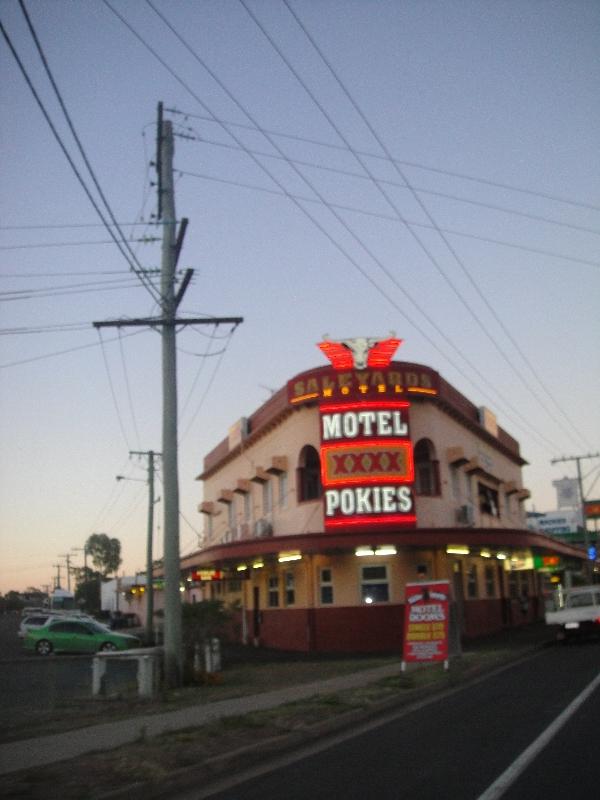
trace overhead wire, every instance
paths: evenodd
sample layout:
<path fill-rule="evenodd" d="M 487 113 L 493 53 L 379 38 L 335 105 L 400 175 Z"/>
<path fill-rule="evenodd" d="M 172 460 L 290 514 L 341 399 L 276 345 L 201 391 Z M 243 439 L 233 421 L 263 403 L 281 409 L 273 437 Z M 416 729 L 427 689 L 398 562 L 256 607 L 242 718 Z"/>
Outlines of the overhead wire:
<path fill-rule="evenodd" d="M 401 159 L 396 157 L 388 158 L 388 156 L 358 148 L 352 148 L 358 155 L 388 163 L 393 163 L 427 172 L 431 172 L 449 177 L 456 178 L 492 187 L 510 191 L 569 205 L 595 211 L 600 211 L 600 206 L 565 197 L 547 193 L 472 175 Z M 232 127 L 270 135 L 276 138 L 282 138 L 343 152 L 350 152 L 345 144 L 334 143 L 271 129 L 224 119 L 221 117 L 197 114 L 173 108 L 165 108 L 167 112 L 187 118 L 198 119 L 227 128 Z"/>
<path fill-rule="evenodd" d="M 516 367 L 513 361 L 489 330 L 471 304 L 464 296 L 428 246 L 407 223 L 396 203 L 373 174 L 365 159 L 354 152 L 348 139 L 269 33 L 245 0 L 239 2 L 330 125 L 370 178 L 375 186 L 440 275 L 491 344 L 522 384 L 553 420 L 562 427 L 562 422 L 548 408 L 526 378 Z M 394 167 L 420 208 L 487 309 L 523 360 L 546 394 L 554 404 L 573 432 L 584 442 L 584 436 L 578 431 L 546 387 L 534 367 L 477 283 L 454 247 L 440 228 L 432 214 L 399 166 L 395 163 Z M 365 125 L 387 158 L 391 160 L 391 153 L 333 67 L 317 44 L 287 0 L 283 0 L 285 5 Z"/>
<path fill-rule="evenodd" d="M 558 403 L 541 378 L 538 371 L 479 286 L 464 262 L 437 223 L 433 216 L 398 164 L 394 164 L 395 169 L 410 191 L 412 196 L 428 219 L 474 290 L 537 382 L 546 396 L 550 400 L 570 429 L 582 443 L 586 439 L 567 415 L 562 405 Z M 520 371 L 516 369 L 513 361 L 499 344 L 470 305 L 438 262 L 409 227 L 409 229 L 428 257 L 496 350 L 523 385 L 551 418 L 566 431 L 561 421 L 548 408 Z M 391 153 L 352 94 L 343 82 L 331 63 L 308 30 L 288 0 L 282 1 L 303 32 L 320 58 L 387 158 L 391 160 Z M 349 143 L 271 37 L 264 30 L 256 16 L 249 10 L 246 0 L 238 0 L 254 20 L 311 97 L 347 146 L 351 149 Z M 390 203 L 393 208 L 397 210 L 394 204 L 374 178 L 375 184 Z M 371 174 L 366 162 L 357 156 L 359 162 L 367 172 Z"/>
<path fill-rule="evenodd" d="M 329 165 L 259 150 L 255 148 L 243 148 L 235 144 L 213 140 L 200 136 L 193 136 L 182 133 L 174 133 L 181 138 L 200 142 L 215 147 L 248 153 L 265 158 L 292 163 L 298 166 L 353 178 L 363 181 L 372 182 L 406 190 L 411 190 L 407 184 L 381 177 L 375 178 L 371 175 Z M 429 195 L 505 213 L 523 218 L 573 230 L 579 232 L 600 235 L 600 228 L 592 228 L 571 223 L 545 216 L 533 214 L 509 207 L 448 193 L 413 185 L 412 188 L 420 194 Z M 349 144 L 344 151 L 349 153 L 360 152 L 351 150 Z M 254 131 L 262 133 L 257 127 Z"/>
<path fill-rule="evenodd" d="M 75 241 L 49 242 L 41 242 L 12 245 L 0 245 L 0 250 L 11 250 L 36 249 L 58 247 L 83 246 L 93 246 L 109 244 L 114 244 L 114 239 L 107 240 L 85 241 L 87 240 Z M 161 241 L 156 237 L 145 237 L 134 239 L 130 238 L 122 241 L 147 244 Z"/>
<path fill-rule="evenodd" d="M 86 344 L 72 347 L 50 353 L 43 354 L 5 363 L 0 365 L 0 369 L 4 369 L 31 363 L 56 357 L 69 354 L 80 351 L 101 346 L 101 342 L 94 342 Z M 148 332 L 147 329 L 144 329 L 126 334 L 123 336 L 135 336 Z M 104 339 L 105 344 L 116 340 L 117 339 Z"/>
<path fill-rule="evenodd" d="M 341 252 L 377 291 L 401 313 L 404 318 L 470 383 L 474 383 L 472 377 L 466 374 L 414 320 L 379 285 L 369 274 L 313 215 L 289 194 L 283 184 L 252 154 L 248 153 L 250 157 L 313 223 L 333 245 L 337 249 Z M 448 337 L 430 316 L 416 301 L 397 279 L 351 229 L 342 217 L 327 205 L 327 201 L 318 190 L 294 164 L 289 165 L 309 187 L 353 238 L 436 331 L 440 336 L 469 366 L 485 384 L 489 386 L 489 382 L 483 374 Z M 146 0 L 147 4 L 157 15 L 232 101 L 256 127 L 258 127 L 251 112 L 239 101 L 214 72 L 150 0 Z M 207 105 L 156 52 L 124 18 L 114 10 L 108 0 L 103 0 L 104 4 L 111 9 L 134 35 L 159 61 L 207 112 L 211 112 Z M 543 441 L 550 452 L 555 449 L 553 443 L 534 428 L 531 423 L 500 391 L 495 388 L 495 392 L 512 412 L 522 419 L 527 429 L 533 432 L 538 441 Z M 245 144 L 228 129 L 227 134 L 245 150 Z M 285 155 L 276 142 L 267 136 L 269 142 L 280 154 Z M 488 396 L 484 390 L 483 395 Z"/>
<path fill-rule="evenodd" d="M 121 328 L 118 328 L 118 334 L 119 348 L 126 392 L 128 401 L 128 405 L 131 418 L 138 448 L 138 450 L 141 450 L 140 436 L 135 413 L 131 388 L 123 344 L 123 338 Z"/>
<path fill-rule="evenodd" d="M 594 261 L 578 258 L 574 256 L 521 244 L 513 243 L 445 227 L 440 228 L 445 233 L 459 237 L 492 244 L 567 261 L 587 266 L 600 268 L 600 261 Z M 177 168 L 181 175 L 229 185 L 284 197 L 290 196 L 302 202 L 322 204 L 317 198 L 300 195 L 293 193 L 286 193 L 277 189 L 202 173 L 193 172 L 188 170 Z M 390 221 L 397 221 L 397 216 L 369 210 L 355 206 L 345 205 L 328 201 L 327 206 L 343 211 L 347 211 L 367 216 Z M 407 218 L 407 225 L 432 230 L 436 230 L 432 225 Z"/>
<path fill-rule="evenodd" d="M 97 328 L 98 335 L 101 347 L 102 354 L 109 385 L 110 391 L 117 417 L 120 429 L 128 451 L 131 449 L 120 410 L 112 377 L 105 348 L 101 329 Z"/>
<path fill-rule="evenodd" d="M 160 299 L 160 295 L 156 291 L 153 285 L 144 279 L 143 275 L 140 273 L 141 265 L 136 265 L 134 260 L 129 257 L 124 246 L 119 237 L 115 236 L 112 229 L 77 167 L 56 127 L 53 122 L 12 42 L 8 33 L 0 20 L 0 30 L 22 75 L 25 80 L 53 135 L 85 193 L 121 253 L 125 258 L 133 272 L 136 273 L 148 290 L 156 299 Z M 47 64 L 26 10 L 21 1 L 21 7 L 43 62 Z M 109 210 L 109 214 L 113 224 L 119 231 L 121 238 L 124 238 L 116 220 Z M 49 78 L 54 87 L 55 84 L 50 72 L 46 69 Z M 58 98 L 63 108 L 62 98 Z M 87 157 L 83 157 L 87 162 Z"/>

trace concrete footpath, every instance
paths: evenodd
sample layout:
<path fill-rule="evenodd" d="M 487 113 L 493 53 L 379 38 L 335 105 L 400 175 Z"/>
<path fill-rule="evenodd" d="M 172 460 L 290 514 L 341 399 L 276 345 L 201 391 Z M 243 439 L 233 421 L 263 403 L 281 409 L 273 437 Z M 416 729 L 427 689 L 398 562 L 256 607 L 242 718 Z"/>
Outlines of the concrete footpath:
<path fill-rule="evenodd" d="M 196 727 L 220 719 L 268 709 L 318 695 L 322 695 L 363 686 L 400 673 L 400 661 L 396 663 L 315 682 L 288 687 L 283 689 L 193 706 L 164 713 L 138 716 L 123 720 L 95 725 L 67 732 L 12 742 L 0 745 L 0 775 L 73 758 L 88 753 L 112 749 L 144 738 L 157 736 L 168 732 Z"/>

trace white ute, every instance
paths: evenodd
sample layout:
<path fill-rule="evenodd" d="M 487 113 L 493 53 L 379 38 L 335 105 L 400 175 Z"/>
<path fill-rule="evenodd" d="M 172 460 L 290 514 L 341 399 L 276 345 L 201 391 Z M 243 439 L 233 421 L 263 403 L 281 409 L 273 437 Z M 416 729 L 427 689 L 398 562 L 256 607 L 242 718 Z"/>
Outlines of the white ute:
<path fill-rule="evenodd" d="M 555 597 L 555 610 L 546 612 L 545 617 L 546 625 L 557 626 L 557 640 L 600 634 L 600 584 L 592 585 L 575 587 L 557 593 Z"/>

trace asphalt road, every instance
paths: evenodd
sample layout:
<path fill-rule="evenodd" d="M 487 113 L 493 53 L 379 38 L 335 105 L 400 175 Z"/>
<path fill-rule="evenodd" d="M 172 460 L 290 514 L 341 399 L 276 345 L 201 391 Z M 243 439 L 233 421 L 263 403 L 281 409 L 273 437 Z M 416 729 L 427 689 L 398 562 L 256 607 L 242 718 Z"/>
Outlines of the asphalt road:
<path fill-rule="evenodd" d="M 573 799 L 598 797 L 597 721 L 600 710 L 600 689 L 596 688 L 569 721 L 533 759 L 506 792 L 494 793 L 489 789 L 600 673 L 600 644 L 590 644 L 553 647 L 499 673 L 382 724 L 370 723 L 370 729 L 338 736 L 256 768 L 246 781 L 232 775 L 210 791 L 200 789 L 179 795 L 178 800 L 198 800 L 209 797 L 215 800 L 328 800 L 339 795 L 346 800 L 401 800 L 441 800 L 489 800 L 501 796 L 509 800 L 566 798 Z"/>

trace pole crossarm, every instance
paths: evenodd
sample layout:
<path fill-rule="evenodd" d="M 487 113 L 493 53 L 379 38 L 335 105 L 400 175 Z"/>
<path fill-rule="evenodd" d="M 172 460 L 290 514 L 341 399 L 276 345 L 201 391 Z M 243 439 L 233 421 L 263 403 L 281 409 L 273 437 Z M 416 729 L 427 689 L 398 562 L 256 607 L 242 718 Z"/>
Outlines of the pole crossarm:
<path fill-rule="evenodd" d="M 213 324 L 217 325 L 224 324 L 231 324 L 238 325 L 244 322 L 244 317 L 204 317 L 200 318 L 183 318 L 179 319 L 149 318 L 129 319 L 93 322 L 94 328 L 113 327 L 139 326 L 162 327 L 160 326 L 174 327 L 185 325 Z"/>

